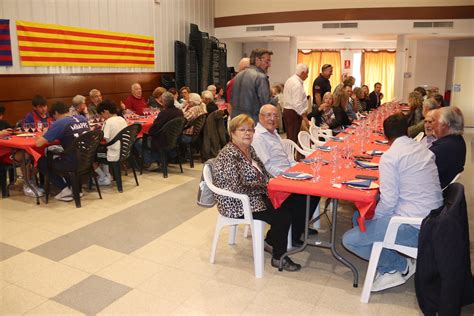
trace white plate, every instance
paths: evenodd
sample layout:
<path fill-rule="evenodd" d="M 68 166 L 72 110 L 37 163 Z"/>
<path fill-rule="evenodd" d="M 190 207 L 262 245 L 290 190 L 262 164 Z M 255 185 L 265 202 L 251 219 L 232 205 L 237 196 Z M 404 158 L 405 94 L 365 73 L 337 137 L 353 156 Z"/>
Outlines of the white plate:
<path fill-rule="evenodd" d="M 307 180 L 313 178 L 313 176 L 309 174 L 301 172 L 290 172 L 288 173 L 283 173 L 282 176 L 283 177 L 287 179 L 296 180 Z"/>

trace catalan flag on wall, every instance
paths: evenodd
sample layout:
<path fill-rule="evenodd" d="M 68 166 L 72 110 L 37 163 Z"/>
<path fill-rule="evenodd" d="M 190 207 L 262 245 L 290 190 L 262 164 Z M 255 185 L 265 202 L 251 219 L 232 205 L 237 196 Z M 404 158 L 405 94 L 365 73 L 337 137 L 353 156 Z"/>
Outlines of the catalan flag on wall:
<path fill-rule="evenodd" d="M 21 66 L 81 66 L 104 67 L 154 67 L 154 37 L 131 34 L 88 29 L 51 24 L 46 24 L 22 21 L 16 21 Z"/>
<path fill-rule="evenodd" d="M 12 57 L 11 44 L 10 35 L 9 20 L 1 19 L 0 20 L 0 66 L 13 66 Z"/>

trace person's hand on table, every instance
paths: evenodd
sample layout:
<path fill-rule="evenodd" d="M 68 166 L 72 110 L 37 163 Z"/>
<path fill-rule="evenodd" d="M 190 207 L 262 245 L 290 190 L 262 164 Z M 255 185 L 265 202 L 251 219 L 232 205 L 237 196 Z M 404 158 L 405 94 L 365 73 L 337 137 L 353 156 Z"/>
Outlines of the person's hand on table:
<path fill-rule="evenodd" d="M 0 131 L 0 136 L 12 135 L 11 134 L 13 133 L 13 129 L 12 128 L 8 128 Z"/>

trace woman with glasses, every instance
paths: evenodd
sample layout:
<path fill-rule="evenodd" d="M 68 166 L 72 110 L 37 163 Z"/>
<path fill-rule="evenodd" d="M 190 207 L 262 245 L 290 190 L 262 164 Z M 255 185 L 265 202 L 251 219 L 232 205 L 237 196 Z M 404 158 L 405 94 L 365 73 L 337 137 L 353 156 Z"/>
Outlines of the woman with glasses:
<path fill-rule="evenodd" d="M 291 222 L 291 211 L 289 207 L 281 207 L 275 211 L 268 197 L 267 185 L 271 176 L 267 171 L 251 145 L 255 129 L 255 125 L 253 119 L 247 115 L 241 114 L 232 119 L 229 125 L 231 140 L 220 152 L 213 165 L 213 179 L 217 187 L 237 193 L 248 195 L 252 212 L 253 218 L 264 221 L 270 224 L 271 228 L 268 232 L 265 240 L 268 245 L 264 247 L 266 251 L 272 252 L 272 266 L 277 268 L 283 259 L 283 269 L 287 271 L 297 271 L 301 269 L 301 265 L 295 263 L 288 257 L 281 258 L 286 251 L 288 233 Z M 218 211 L 224 216 L 234 218 L 243 218 L 244 214 L 241 203 L 234 198 L 216 195 Z"/>

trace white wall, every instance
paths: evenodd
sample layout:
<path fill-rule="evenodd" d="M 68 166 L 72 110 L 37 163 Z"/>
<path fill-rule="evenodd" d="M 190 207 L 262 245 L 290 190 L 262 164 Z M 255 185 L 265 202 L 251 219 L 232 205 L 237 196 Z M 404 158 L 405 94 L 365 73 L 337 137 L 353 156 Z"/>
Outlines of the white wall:
<path fill-rule="evenodd" d="M 288 78 L 295 72 L 295 69 L 290 69 L 290 51 L 289 53 L 290 46 L 289 42 L 270 42 L 268 45 L 268 49 L 273 52 L 272 61 L 272 65 L 269 69 L 268 75 L 271 84 L 278 83 L 285 83 Z"/>
<path fill-rule="evenodd" d="M 465 40 L 451 40 L 449 44 L 449 52 L 447 69 L 446 84 L 446 90 L 452 90 L 454 62 L 454 58 L 460 56 L 474 56 L 474 39 L 467 39 Z"/>
<path fill-rule="evenodd" d="M 11 0 L 0 0 L 0 18 L 9 19 L 12 43 L 13 67 L 0 67 L 0 74 L 21 74 L 103 72 L 137 72 L 156 71 L 163 72 L 174 71 L 174 55 L 173 46 L 175 40 L 188 41 L 189 23 L 194 23 L 199 25 L 201 31 L 210 32 L 213 36 L 214 0 L 161 0 L 159 4 L 152 0 Z M 151 36 L 155 36 L 155 68 L 70 67 L 21 67 L 19 59 L 15 20 L 23 20 L 41 23 L 48 23 L 118 32 L 123 32 Z"/>
<path fill-rule="evenodd" d="M 227 52 L 227 63 L 228 67 L 234 67 L 235 71 L 238 71 L 238 65 L 240 61 L 243 56 L 243 43 L 239 42 L 226 42 Z"/>

